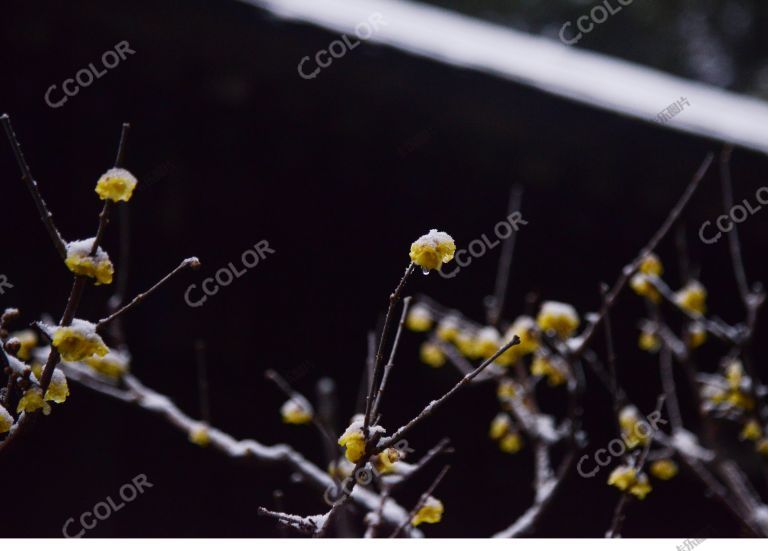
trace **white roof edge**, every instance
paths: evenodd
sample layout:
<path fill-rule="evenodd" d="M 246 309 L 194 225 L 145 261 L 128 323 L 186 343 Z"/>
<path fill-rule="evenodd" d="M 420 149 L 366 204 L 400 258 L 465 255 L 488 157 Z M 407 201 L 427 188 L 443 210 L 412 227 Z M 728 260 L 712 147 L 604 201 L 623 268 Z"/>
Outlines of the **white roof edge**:
<path fill-rule="evenodd" d="M 657 114 L 684 96 L 691 103 L 682 112 L 663 125 L 684 132 L 768 153 L 768 103 L 749 97 L 729 92 L 605 55 L 572 48 L 552 39 L 527 34 L 443 9 L 405 0 L 240 0 L 264 9 L 284 19 L 306 22 L 354 37 L 355 28 L 378 12 L 385 22 L 369 40 L 450 65 L 486 72 L 559 96 L 659 125 Z M 316 52 L 306 52 L 311 58 Z"/>

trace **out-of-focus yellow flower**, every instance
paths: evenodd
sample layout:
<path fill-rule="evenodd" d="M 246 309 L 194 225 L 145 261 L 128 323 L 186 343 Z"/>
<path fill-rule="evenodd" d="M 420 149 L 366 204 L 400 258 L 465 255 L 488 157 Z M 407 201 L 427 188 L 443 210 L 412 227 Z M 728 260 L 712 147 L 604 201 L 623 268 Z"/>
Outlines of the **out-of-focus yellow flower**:
<path fill-rule="evenodd" d="M 29 360 L 33 349 L 38 343 L 37 333 L 29 329 L 16 332 L 10 335 L 11 338 L 15 338 L 20 342 L 20 347 L 17 353 L 17 357 L 22 360 Z"/>
<path fill-rule="evenodd" d="M 626 466 L 620 466 L 613 470 L 609 476 L 608 484 L 615 487 L 623 492 L 627 492 L 642 500 L 652 489 L 649 483 L 647 475 L 641 472 L 638 476 L 636 469 Z"/>
<path fill-rule="evenodd" d="M 53 346 L 57 349 L 65 361 L 81 361 L 93 355 L 104 356 L 110 351 L 96 331 L 96 326 L 92 323 L 79 319 L 74 319 L 70 326 L 59 326 L 55 329 L 52 341 Z"/>
<path fill-rule="evenodd" d="M 313 411 L 311 405 L 302 398 L 300 397 L 293 397 L 285 402 L 281 408 L 281 414 L 283 422 L 287 424 L 307 424 L 311 422 L 313 417 Z"/>
<path fill-rule="evenodd" d="M 540 345 L 535 321 L 531 317 L 525 316 L 519 316 L 505 333 L 503 343 L 510 342 L 516 334 L 521 339 L 519 344 L 506 350 L 503 354 L 498 357 L 495 362 L 503 366 L 507 366 L 515 363 L 521 358 L 538 350 Z"/>
<path fill-rule="evenodd" d="M 536 320 L 539 327 L 544 331 L 552 331 L 563 339 L 570 337 L 578 328 L 580 322 L 579 317 L 576 311 L 571 305 L 559 302 L 547 301 L 542 304 Z"/>
<path fill-rule="evenodd" d="M 633 406 L 626 406 L 619 412 L 619 424 L 621 428 L 624 441 L 629 449 L 635 448 L 639 445 L 645 445 L 650 437 L 650 425 L 647 430 L 643 429 L 647 425 L 641 422 L 639 411 Z"/>
<path fill-rule="evenodd" d="M 660 277 L 663 272 L 663 266 L 659 258 L 654 253 L 650 253 L 644 257 L 641 263 L 638 271 L 644 274 L 649 275 Z"/>
<path fill-rule="evenodd" d="M 394 465 L 400 459 L 400 455 L 397 449 L 393 448 L 388 448 L 372 458 L 374 466 L 379 473 L 384 474 L 388 474 L 395 471 Z"/>
<path fill-rule="evenodd" d="M 503 378 L 499 383 L 497 390 L 497 397 L 502 400 L 510 399 L 514 398 L 517 394 L 517 385 L 513 380 L 508 378 Z"/>
<path fill-rule="evenodd" d="M 208 427 L 208 425 L 204 423 L 199 423 L 192 427 L 188 435 L 188 438 L 190 442 L 201 447 L 207 447 L 210 443 L 210 437 Z"/>
<path fill-rule="evenodd" d="M 406 327 L 410 330 L 416 332 L 424 332 L 430 330 L 433 324 L 433 319 L 430 310 L 421 304 L 415 304 L 409 311 L 406 318 Z"/>
<path fill-rule="evenodd" d="M 8 411 L 0 404 L 0 434 L 2 434 L 10 431 L 11 427 L 13 426 L 14 420 Z"/>
<path fill-rule="evenodd" d="M 438 338 L 447 342 L 453 342 L 459 335 L 459 327 L 457 318 L 453 316 L 447 316 L 439 321 L 436 332 Z"/>
<path fill-rule="evenodd" d="M 17 407 L 17 413 L 25 412 L 30 413 L 42 409 L 44 414 L 48 415 L 51 409 L 50 405 L 46 403 L 43 397 L 41 389 L 36 387 L 34 387 L 27 390 L 19 401 Z"/>
<path fill-rule="evenodd" d="M 84 240 L 69 242 L 66 246 L 67 255 L 65 261 L 67 268 L 75 274 L 90 277 L 96 280 L 96 285 L 107 284 L 112 283 L 114 272 L 114 268 L 108 255 L 100 246 L 94 255 L 90 255 L 95 238 L 90 238 Z"/>
<path fill-rule="evenodd" d="M 417 512 L 411 522 L 412 526 L 417 526 L 422 523 L 434 524 L 441 521 L 444 511 L 444 507 L 441 501 L 431 496 L 429 496 L 422 507 Z"/>
<path fill-rule="evenodd" d="M 546 377 L 549 385 L 554 387 L 559 386 L 565 383 L 567 379 L 566 374 L 562 367 L 556 365 L 554 360 L 538 353 L 531 364 L 531 371 L 532 375 Z"/>
<path fill-rule="evenodd" d="M 45 395 L 45 401 L 52 401 L 56 403 L 63 403 L 69 395 L 67 380 L 63 372 L 59 369 L 54 369 L 51 380 Z"/>
<path fill-rule="evenodd" d="M 99 178 L 95 190 L 102 200 L 123 201 L 129 201 L 134 190 L 137 184 L 137 179 L 127 170 L 120 168 L 111 168 Z"/>
<path fill-rule="evenodd" d="M 674 301 L 678 306 L 689 313 L 701 315 L 705 314 L 706 310 L 706 302 L 707 294 L 706 290 L 700 282 L 696 281 L 691 281 L 674 295 Z"/>
<path fill-rule="evenodd" d="M 705 343 L 707 339 L 707 332 L 705 326 L 698 322 L 693 322 L 689 324 L 687 329 L 688 343 L 689 348 L 694 349 L 699 347 Z"/>
<path fill-rule="evenodd" d="M 495 416 L 490 425 L 489 433 L 489 437 L 494 440 L 499 440 L 510 431 L 512 424 L 509 415 L 504 413 L 500 413 Z"/>
<path fill-rule="evenodd" d="M 741 388 L 744 373 L 743 368 L 743 364 L 738 360 L 732 360 L 726 365 L 725 374 L 726 379 L 731 390 L 737 390 Z"/>
<path fill-rule="evenodd" d="M 643 330 L 640 334 L 638 341 L 639 348 L 645 351 L 652 352 L 657 352 L 661 346 L 661 342 L 659 337 L 654 333 L 650 331 Z"/>
<path fill-rule="evenodd" d="M 94 356 L 84 359 L 83 362 L 97 372 L 108 377 L 115 379 L 119 378 L 127 372 L 129 368 L 129 361 L 126 355 L 115 351 L 111 351 L 102 357 Z"/>
<path fill-rule="evenodd" d="M 768 457 L 768 438 L 764 438 L 757 442 L 756 447 L 757 452 L 766 457 Z"/>
<path fill-rule="evenodd" d="M 454 340 L 454 344 L 462 355 L 470 359 L 475 359 L 479 357 L 478 348 L 476 345 L 476 339 L 475 335 L 467 330 L 461 330 Z"/>
<path fill-rule="evenodd" d="M 748 411 L 753 410 L 755 405 L 754 400 L 749 395 L 739 390 L 726 392 L 725 402 L 736 408 Z"/>
<path fill-rule="evenodd" d="M 353 463 L 357 463 L 365 454 L 365 449 L 366 445 L 361 422 L 353 422 L 346 430 L 338 440 L 339 445 L 345 447 L 345 457 Z"/>
<path fill-rule="evenodd" d="M 488 326 L 479 330 L 476 335 L 474 341 L 474 353 L 479 357 L 487 359 L 493 356 L 501 346 L 500 341 L 501 338 L 499 332 L 493 327 Z"/>
<path fill-rule="evenodd" d="M 328 470 L 329 475 L 338 480 L 342 480 L 353 475 L 355 467 L 355 463 L 350 462 L 346 457 L 342 457 L 337 460 L 329 463 Z"/>
<path fill-rule="evenodd" d="M 499 443 L 499 447 L 503 452 L 507 453 L 512 454 L 516 453 L 522 449 L 522 439 L 518 433 L 512 432 L 502 437 Z"/>
<path fill-rule="evenodd" d="M 651 463 L 649 470 L 653 476 L 661 480 L 669 480 L 678 474 L 678 467 L 676 463 L 669 459 L 661 459 Z"/>
<path fill-rule="evenodd" d="M 446 357 L 442 350 L 436 343 L 426 342 L 420 346 L 420 357 L 422 362 L 434 368 L 440 368 L 446 363 Z"/>
<path fill-rule="evenodd" d="M 635 293 L 646 298 L 655 303 L 659 303 L 661 299 L 661 295 L 645 274 L 637 273 L 630 278 L 630 286 Z"/>
<path fill-rule="evenodd" d="M 751 419 L 745 423 L 740 434 L 740 438 L 743 440 L 758 441 L 762 436 L 762 430 L 760 425 L 755 419 Z"/>
<path fill-rule="evenodd" d="M 413 263 L 421 267 L 423 272 L 427 274 L 430 270 L 435 269 L 439 270 L 443 263 L 447 263 L 453 259 L 456 249 L 455 243 L 452 237 L 446 233 L 432 229 L 429 233 L 422 236 L 411 244 L 410 257 Z"/>

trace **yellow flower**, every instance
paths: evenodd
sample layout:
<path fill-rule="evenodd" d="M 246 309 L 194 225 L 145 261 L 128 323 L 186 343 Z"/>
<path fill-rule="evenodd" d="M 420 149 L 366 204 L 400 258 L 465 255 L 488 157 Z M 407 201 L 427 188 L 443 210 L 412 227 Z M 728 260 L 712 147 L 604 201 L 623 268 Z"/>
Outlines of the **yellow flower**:
<path fill-rule="evenodd" d="M 413 263 L 421 267 L 423 272 L 427 274 L 430 270 L 435 269 L 439 270 L 443 264 L 452 261 L 456 248 L 453 238 L 446 233 L 432 229 L 429 233 L 422 236 L 412 243 L 410 250 L 410 257 Z"/>
<path fill-rule="evenodd" d="M 425 342 L 420 346 L 420 357 L 422 362 L 434 368 L 442 367 L 446 361 L 445 355 L 439 346 L 433 343 Z"/>
<path fill-rule="evenodd" d="M 517 387 L 515 383 L 512 379 L 504 378 L 500 382 L 497 388 L 497 396 L 500 400 L 511 399 L 515 397 L 517 393 Z"/>
<path fill-rule="evenodd" d="M 209 445 L 210 441 L 210 438 L 208 429 L 208 425 L 204 423 L 199 423 L 193 426 L 188 435 L 188 438 L 190 442 L 201 447 L 205 447 Z"/>
<path fill-rule="evenodd" d="M 565 383 L 567 379 L 565 373 L 561 367 L 556 366 L 554 360 L 537 353 L 531 365 L 531 371 L 532 375 L 546 377 L 549 385 L 554 387 L 559 386 Z"/>
<path fill-rule="evenodd" d="M 707 293 L 705 288 L 697 281 L 691 281 L 682 289 L 675 294 L 674 299 L 676 304 L 681 308 L 689 313 L 703 315 L 706 311 L 706 303 Z"/>
<path fill-rule="evenodd" d="M 558 302 L 550 301 L 543 303 L 541 307 L 536 320 L 539 327 L 544 331 L 552 331 L 557 334 L 560 338 L 564 339 L 571 336 L 578 328 L 580 322 L 579 317 L 575 309 L 570 305 Z"/>
<path fill-rule="evenodd" d="M 763 439 L 758 442 L 757 441 L 756 448 L 757 452 L 764 456 L 768 457 L 768 439 L 764 438 Z"/>
<path fill-rule="evenodd" d="M 15 338 L 20 342 L 20 347 L 17 353 L 17 357 L 22 360 L 29 360 L 31 356 L 32 351 L 38 342 L 37 334 L 33 331 L 28 329 L 26 330 L 19 331 L 10 335 L 11 338 Z"/>
<path fill-rule="evenodd" d="M 511 420 L 508 414 L 500 413 L 495 416 L 490 425 L 489 433 L 489 437 L 494 440 L 498 440 L 508 433 L 511 428 Z"/>
<path fill-rule="evenodd" d="M 81 361 L 93 355 L 104 356 L 110 351 L 96 331 L 96 326 L 88 321 L 77 319 L 73 319 L 71 326 L 60 326 L 55 329 L 52 343 L 57 349 L 65 361 Z"/>
<path fill-rule="evenodd" d="M 410 330 L 416 332 L 424 332 L 430 330 L 434 321 L 430 311 L 424 306 L 420 304 L 417 304 L 410 309 L 406 318 L 406 327 Z"/>
<path fill-rule="evenodd" d="M 374 466 L 379 473 L 384 474 L 388 474 L 394 472 L 395 470 L 394 464 L 400 459 L 400 455 L 397 449 L 393 448 L 389 448 L 376 455 L 373 459 Z"/>
<path fill-rule="evenodd" d="M 640 420 L 639 411 L 633 406 L 626 406 L 619 412 L 619 424 L 622 430 L 622 436 L 628 448 L 632 449 L 640 445 L 644 445 L 650 437 L 649 430 L 640 429 L 643 425 Z"/>
<path fill-rule="evenodd" d="M 353 463 L 357 463 L 365 454 L 366 443 L 362 429 L 362 422 L 357 421 L 351 424 L 338 440 L 338 444 L 346 448 L 345 453 L 346 458 Z"/>
<path fill-rule="evenodd" d="M 740 434 L 740 438 L 743 440 L 758 441 L 762 436 L 762 430 L 759 423 L 754 419 L 750 419 L 744 426 Z"/>
<path fill-rule="evenodd" d="M 512 454 L 516 453 L 522 449 L 522 440 L 519 434 L 514 432 L 506 435 L 501 439 L 499 443 L 499 447 L 503 452 L 507 453 Z"/>
<path fill-rule="evenodd" d="M 508 330 L 505 336 L 505 342 L 511 341 L 514 335 L 518 335 L 521 343 L 509 350 L 519 350 L 520 355 L 526 355 L 535 352 L 540 346 L 536 329 L 536 323 L 530 316 L 521 316 L 516 319 Z"/>
<path fill-rule="evenodd" d="M 638 341 L 639 348 L 645 351 L 652 352 L 657 352 L 660 348 L 661 342 L 658 336 L 654 333 L 649 331 L 643 330 L 640 335 Z"/>
<path fill-rule="evenodd" d="M 63 403 L 69 395 L 67 380 L 63 372 L 59 369 L 54 369 L 52 377 L 45 395 L 45 401 L 52 401 L 56 403 Z"/>
<path fill-rule="evenodd" d="M 741 386 L 743 378 L 743 364 L 738 360 L 732 360 L 727 365 L 725 370 L 726 376 L 730 390 L 738 390 Z"/>
<path fill-rule="evenodd" d="M 427 523 L 432 524 L 440 522 L 444 511 L 444 507 L 441 501 L 429 496 L 422 507 L 417 512 L 411 522 L 412 526 L 417 526 L 422 523 Z"/>
<path fill-rule="evenodd" d="M 706 342 L 707 338 L 707 332 L 705 326 L 702 324 L 697 322 L 693 322 L 688 325 L 687 331 L 688 341 L 688 346 L 692 349 L 698 348 Z"/>
<path fill-rule="evenodd" d="M 42 392 L 40 388 L 34 387 L 27 390 L 19 401 L 17 408 L 17 413 L 25 412 L 30 413 L 42 409 L 44 414 L 48 415 L 51 409 L 49 404 L 47 404 L 43 398 Z"/>
<path fill-rule="evenodd" d="M 662 459 L 652 462 L 649 470 L 653 476 L 661 480 L 669 480 L 678 474 L 678 467 L 676 463 L 669 459 Z"/>
<path fill-rule="evenodd" d="M 0 404 L 0 434 L 2 434 L 10 431 L 11 427 L 13 426 L 14 420 L 8 411 Z"/>
<path fill-rule="evenodd" d="M 638 476 L 636 469 L 626 466 L 621 466 L 614 469 L 609 476 L 608 484 L 615 487 L 623 492 L 628 492 L 643 500 L 652 489 L 648 481 L 647 475 L 642 473 Z"/>
<path fill-rule="evenodd" d="M 454 340 L 455 345 L 461 354 L 470 359 L 474 359 L 479 357 L 478 353 L 479 349 L 476 345 L 476 340 L 475 335 L 467 330 L 461 330 Z"/>
<path fill-rule="evenodd" d="M 111 351 L 102 357 L 94 356 L 85 359 L 84 362 L 95 371 L 110 378 L 117 379 L 127 372 L 129 368 L 128 358 L 120 352 Z"/>
<path fill-rule="evenodd" d="M 90 238 L 83 240 L 70 242 L 66 244 L 67 255 L 65 261 L 67 268 L 75 274 L 90 277 L 96 279 L 96 285 L 107 284 L 111 284 L 114 273 L 114 269 L 107 253 L 100 246 L 92 257 L 90 254 L 95 238 Z"/>
<path fill-rule="evenodd" d="M 459 335 L 459 331 L 458 320 L 453 316 L 448 316 L 440 320 L 436 332 L 437 337 L 442 340 L 448 342 L 454 341 Z"/>
<path fill-rule="evenodd" d="M 658 277 L 662 275 L 663 271 L 663 266 L 659 258 L 654 253 L 650 253 L 644 257 L 640 265 L 639 270 L 643 274 L 656 276 Z"/>
<path fill-rule="evenodd" d="M 129 201 L 134 190 L 137 184 L 137 179 L 127 170 L 120 168 L 111 168 L 100 177 L 96 186 L 95 190 L 102 200 L 123 201 Z"/>
<path fill-rule="evenodd" d="M 306 400 L 299 396 L 295 396 L 284 403 L 281 408 L 281 414 L 283 422 L 287 424 L 307 424 L 311 422 L 313 417 L 313 410 L 311 406 Z"/>
<path fill-rule="evenodd" d="M 488 326 L 479 330 L 475 336 L 474 341 L 474 354 L 478 357 L 487 359 L 493 356 L 500 347 L 500 333 L 493 327 Z"/>
<path fill-rule="evenodd" d="M 630 287 L 639 295 L 647 298 L 653 302 L 656 303 L 660 302 L 661 296 L 659 292 L 645 274 L 637 273 L 630 279 Z"/>

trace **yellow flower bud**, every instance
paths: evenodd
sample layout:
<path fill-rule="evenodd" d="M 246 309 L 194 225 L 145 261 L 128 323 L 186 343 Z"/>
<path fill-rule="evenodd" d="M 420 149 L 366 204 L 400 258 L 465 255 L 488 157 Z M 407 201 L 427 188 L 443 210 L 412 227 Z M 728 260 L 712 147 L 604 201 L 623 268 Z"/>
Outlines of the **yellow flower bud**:
<path fill-rule="evenodd" d="M 740 438 L 743 440 L 758 441 L 762 436 L 762 430 L 759 423 L 754 419 L 750 419 L 744 426 L 740 434 Z"/>
<path fill-rule="evenodd" d="M 209 445 L 210 441 L 210 438 L 207 424 L 203 423 L 198 423 L 191 429 L 188 435 L 188 438 L 190 442 L 201 447 L 205 447 Z"/>
<path fill-rule="evenodd" d="M 558 302 L 550 301 L 543 303 L 541 307 L 536 320 L 539 327 L 544 331 L 552 331 L 563 339 L 570 337 L 578 328 L 580 322 L 579 317 L 575 309 L 570 305 Z"/>
<path fill-rule="evenodd" d="M 297 396 L 290 399 L 283 404 L 281 408 L 281 414 L 283 422 L 287 424 L 307 424 L 311 422 L 313 417 L 313 410 L 310 404 L 302 398 Z"/>
<path fill-rule="evenodd" d="M 439 346 L 433 343 L 425 342 L 420 346 L 420 357 L 422 362 L 434 368 L 442 367 L 446 363 L 446 358 L 443 352 Z"/>
<path fill-rule="evenodd" d="M 661 459 L 651 463 L 649 470 L 653 476 L 661 480 L 669 480 L 678 474 L 678 467 L 676 463 L 669 459 Z"/>
<path fill-rule="evenodd" d="M 112 168 L 102 175 L 98 181 L 95 190 L 102 200 L 123 201 L 129 201 L 134 190 L 137 184 L 137 179 L 127 170 L 120 168 Z"/>
<path fill-rule="evenodd" d="M 691 281 L 682 289 L 675 294 L 674 299 L 676 304 L 681 308 L 689 313 L 703 315 L 706 311 L 706 304 L 707 292 L 703 285 L 697 281 Z"/>
<path fill-rule="evenodd" d="M 654 253 L 650 253 L 644 257 L 640 265 L 639 270 L 643 274 L 656 276 L 658 277 L 662 275 L 663 271 L 663 266 L 659 258 Z"/>
<path fill-rule="evenodd" d="M 410 330 L 416 332 L 424 332 L 430 330 L 433 323 L 433 319 L 430 311 L 424 306 L 420 304 L 416 304 L 410 309 L 406 318 L 406 327 Z"/>
<path fill-rule="evenodd" d="M 661 299 L 661 296 L 659 292 L 647 277 L 641 273 L 636 273 L 630 280 L 630 286 L 635 293 L 648 299 L 655 303 L 659 303 Z"/>

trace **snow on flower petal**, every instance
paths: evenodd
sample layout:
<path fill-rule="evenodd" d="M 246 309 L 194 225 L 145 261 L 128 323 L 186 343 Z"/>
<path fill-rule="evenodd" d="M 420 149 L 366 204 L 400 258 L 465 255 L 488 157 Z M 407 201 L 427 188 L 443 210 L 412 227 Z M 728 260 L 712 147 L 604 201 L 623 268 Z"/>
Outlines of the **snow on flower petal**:
<path fill-rule="evenodd" d="M 81 361 L 93 355 L 104 356 L 110 351 L 97 333 L 95 324 L 79 319 L 74 319 L 70 326 L 59 326 L 55 328 L 52 341 L 53 346 L 55 346 L 65 361 Z"/>
<path fill-rule="evenodd" d="M 406 320 L 406 327 L 410 330 L 416 332 L 424 332 L 430 330 L 433 323 L 433 319 L 431 313 L 428 308 L 421 304 L 415 304 L 409 311 Z"/>
<path fill-rule="evenodd" d="M 46 416 L 50 411 L 50 405 L 47 404 L 43 398 L 42 392 L 40 388 L 34 387 L 27 390 L 20 399 L 17 406 L 17 413 L 25 412 L 31 413 L 36 411 L 41 408 Z"/>
<path fill-rule="evenodd" d="M 677 305 L 684 310 L 692 314 L 702 315 L 706 313 L 706 304 L 707 292 L 703 285 L 697 281 L 691 281 L 683 288 L 674 294 L 674 300 Z"/>
<path fill-rule="evenodd" d="M 120 168 L 111 168 L 99 178 L 95 190 L 102 200 L 123 201 L 129 201 L 137 184 L 137 178 L 127 170 Z"/>
<path fill-rule="evenodd" d="M 357 463 L 365 454 L 366 443 L 362 429 L 363 421 L 355 421 L 350 425 L 338 440 L 338 445 L 345 447 L 345 457 L 353 463 Z"/>
<path fill-rule="evenodd" d="M 92 356 L 83 360 L 85 364 L 95 371 L 109 378 L 118 379 L 129 370 L 129 361 L 126 355 L 120 352 L 110 350 L 104 357 Z"/>
<path fill-rule="evenodd" d="M 440 368 L 445 364 L 446 360 L 445 355 L 439 346 L 430 342 L 424 342 L 420 348 L 420 358 L 422 362 L 434 368 Z"/>
<path fill-rule="evenodd" d="M 69 390 L 66 377 L 60 369 L 54 369 L 52 377 L 45 395 L 45 401 L 52 401 L 56 403 L 63 403 L 69 395 Z"/>
<path fill-rule="evenodd" d="M 578 328 L 580 322 L 579 317 L 575 309 L 571 305 L 559 302 L 551 301 L 547 301 L 542 304 L 536 320 L 539 327 L 544 331 L 551 331 L 557 334 L 560 338 L 564 339 L 571 336 Z"/>
<path fill-rule="evenodd" d="M 90 277 L 96 279 L 96 285 L 111 283 L 114 275 L 114 268 L 108 255 L 100 246 L 94 255 L 90 255 L 94 242 L 95 238 L 81 240 L 67 243 L 66 247 L 67 255 L 65 259 L 65 263 L 68 269 L 77 275 Z"/>
<path fill-rule="evenodd" d="M 192 427 L 188 434 L 188 438 L 190 442 L 201 447 L 205 447 L 209 445 L 210 441 L 210 437 L 207 424 L 203 423 L 198 423 Z"/>
<path fill-rule="evenodd" d="M 429 233 L 422 236 L 412 243 L 410 250 L 410 257 L 413 263 L 419 266 L 425 274 L 434 269 L 439 270 L 444 262 L 446 263 L 453 259 L 456 249 L 455 243 L 452 237 L 444 232 L 433 229 Z"/>
<path fill-rule="evenodd" d="M 313 417 L 313 410 L 310 404 L 301 397 L 295 396 L 284 403 L 281 408 L 281 414 L 283 422 L 287 424 L 307 424 L 311 422 Z"/>
<path fill-rule="evenodd" d="M 429 495 L 421 508 L 417 512 L 411 522 L 412 526 L 417 526 L 422 523 L 427 523 L 431 524 L 440 522 L 444 511 L 444 507 L 441 501 Z"/>

